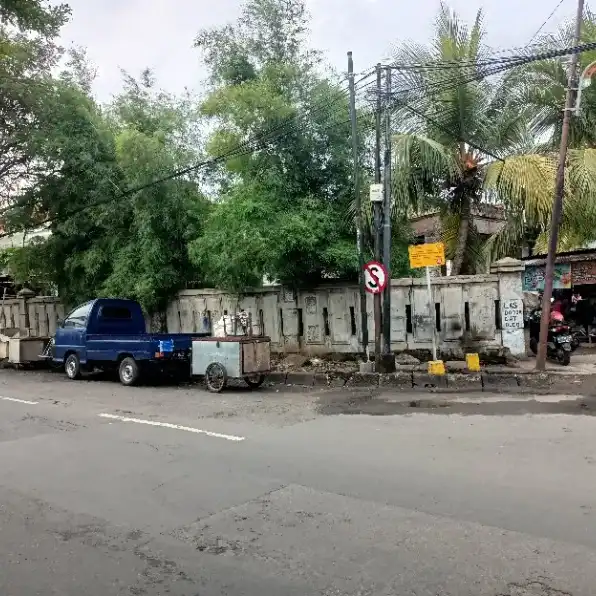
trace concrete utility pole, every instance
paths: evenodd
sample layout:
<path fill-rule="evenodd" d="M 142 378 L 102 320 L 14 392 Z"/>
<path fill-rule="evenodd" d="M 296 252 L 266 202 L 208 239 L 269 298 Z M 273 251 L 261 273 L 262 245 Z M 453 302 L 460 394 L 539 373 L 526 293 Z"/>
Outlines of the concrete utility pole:
<path fill-rule="evenodd" d="M 358 141 L 355 96 L 354 69 L 352 51 L 348 51 L 348 72 L 350 104 L 350 112 L 354 166 L 354 186 L 356 209 L 356 222 L 357 248 L 359 267 L 358 281 L 360 300 L 362 344 L 366 359 L 368 362 L 368 333 L 367 310 L 366 292 L 364 286 L 364 263 L 362 229 L 362 211 L 360 185 L 358 150 Z"/>
<path fill-rule="evenodd" d="M 574 94 L 576 90 L 577 68 L 579 57 L 578 53 L 574 53 L 571 58 L 568 75 L 568 84 L 563 119 L 562 132 L 553 204 L 550 237 L 546 265 L 538 351 L 536 362 L 536 370 L 545 371 L 547 348 L 547 339 L 550 317 L 554 270 L 557 248 L 559 227 L 562 213 L 562 207 L 564 191 L 564 179 L 568 144 L 570 120 L 573 109 Z M 579 45 L 583 16 L 584 0 L 578 0 L 573 46 Z"/>
<path fill-rule="evenodd" d="M 382 100 L 381 96 L 382 92 L 382 70 L 380 62 L 376 67 L 376 75 L 377 79 L 376 96 L 375 129 L 376 134 L 375 153 L 375 184 L 381 184 L 381 122 Z M 382 315 L 381 294 L 376 293 L 373 297 L 374 311 L 375 339 L 375 371 L 381 371 L 381 329 Z M 374 235 L 374 257 L 377 262 L 381 262 L 382 228 L 382 220 L 381 205 L 377 202 L 373 202 L 373 209 Z"/>
<path fill-rule="evenodd" d="M 391 136 L 391 111 L 390 100 L 392 89 L 392 72 L 391 67 L 387 67 L 385 72 L 386 76 L 386 89 L 384 127 L 385 139 L 384 166 L 384 194 L 383 217 L 383 263 L 387 270 L 387 285 L 384 291 L 383 310 L 383 338 L 382 371 L 386 373 L 395 372 L 395 359 L 391 349 L 391 207 L 391 197 L 392 193 L 391 182 L 392 155 L 391 150 L 392 141 Z"/>

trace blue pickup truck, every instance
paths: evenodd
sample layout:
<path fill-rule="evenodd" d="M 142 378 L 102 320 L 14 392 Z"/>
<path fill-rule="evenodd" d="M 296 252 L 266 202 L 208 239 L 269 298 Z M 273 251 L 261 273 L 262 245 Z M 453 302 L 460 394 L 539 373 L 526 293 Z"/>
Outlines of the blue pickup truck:
<path fill-rule="evenodd" d="M 55 365 L 63 366 L 69 379 L 79 379 L 84 371 L 117 369 L 122 385 L 135 385 L 144 373 L 153 370 L 180 372 L 188 376 L 190 372 L 190 356 L 192 344 L 192 338 L 208 334 L 154 334 L 146 333 L 146 326 L 142 309 L 136 301 L 121 299 L 96 299 L 80 306 L 71 311 L 56 331 L 54 340 L 52 360 Z"/>

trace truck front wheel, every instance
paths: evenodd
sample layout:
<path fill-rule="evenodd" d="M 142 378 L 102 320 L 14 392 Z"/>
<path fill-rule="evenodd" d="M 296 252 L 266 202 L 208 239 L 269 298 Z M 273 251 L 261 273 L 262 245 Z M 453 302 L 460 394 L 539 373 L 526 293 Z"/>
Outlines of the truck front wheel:
<path fill-rule="evenodd" d="M 81 378 L 81 366 L 79 357 L 76 353 L 72 353 L 68 355 L 65 361 L 65 366 L 64 364 L 65 371 L 69 379 L 76 380 Z"/>
<path fill-rule="evenodd" d="M 122 384 L 126 386 L 132 386 L 138 383 L 140 375 L 140 371 L 139 366 L 135 359 L 131 357 L 126 357 L 121 361 L 119 368 L 119 377 Z"/>

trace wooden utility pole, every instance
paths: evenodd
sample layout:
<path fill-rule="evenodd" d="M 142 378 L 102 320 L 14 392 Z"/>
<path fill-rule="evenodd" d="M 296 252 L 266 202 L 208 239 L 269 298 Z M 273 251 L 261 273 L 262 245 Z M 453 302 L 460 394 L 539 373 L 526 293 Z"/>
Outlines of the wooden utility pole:
<path fill-rule="evenodd" d="M 367 307 L 366 292 L 364 286 L 364 263 L 362 229 L 362 212 L 359 167 L 357 123 L 355 99 L 354 67 L 353 63 L 352 52 L 348 51 L 348 72 L 350 104 L 350 113 L 354 166 L 354 170 L 353 174 L 356 210 L 356 222 L 357 248 L 359 267 L 358 281 L 360 300 L 361 324 L 362 344 L 366 359 L 368 362 L 368 336 Z"/>
<path fill-rule="evenodd" d="M 536 361 L 536 370 L 544 372 L 546 364 L 548 328 L 549 328 L 554 269 L 557 249 L 559 228 L 561 220 L 564 191 L 565 170 L 568 145 L 570 120 L 573 109 L 573 103 L 577 85 L 577 68 L 579 56 L 576 51 L 571 58 L 568 75 L 568 82 L 564 112 L 558 166 L 556 174 L 555 189 L 552 212 L 550 237 L 546 265 L 538 351 Z M 583 18 L 584 0 L 578 0 L 573 46 L 579 45 Z"/>

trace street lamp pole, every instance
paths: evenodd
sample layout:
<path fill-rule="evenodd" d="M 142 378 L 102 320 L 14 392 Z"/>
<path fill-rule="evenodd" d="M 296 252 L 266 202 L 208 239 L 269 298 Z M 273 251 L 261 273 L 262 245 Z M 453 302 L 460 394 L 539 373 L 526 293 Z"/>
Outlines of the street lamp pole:
<path fill-rule="evenodd" d="M 382 367 L 383 372 L 390 373 L 395 372 L 395 358 L 391 350 L 391 291 L 392 287 L 391 280 L 391 222 L 392 200 L 392 185 L 391 180 L 392 158 L 391 113 L 391 106 L 389 102 L 392 89 L 392 67 L 387 67 L 385 71 L 385 79 L 386 93 L 384 126 L 385 130 L 384 173 L 383 233 L 383 262 L 387 271 L 387 283 L 383 297 L 383 330 Z"/>
<path fill-rule="evenodd" d="M 348 51 L 348 73 L 350 105 L 350 115 L 352 139 L 353 161 L 353 172 L 356 214 L 355 221 L 356 225 L 357 245 L 357 252 L 359 268 L 358 280 L 360 303 L 362 347 L 365 355 L 366 361 L 368 362 L 369 351 L 368 342 L 368 319 L 366 295 L 364 284 L 364 274 L 363 272 L 364 264 L 362 222 L 362 210 L 360 184 L 360 165 L 358 151 L 358 137 L 355 95 L 354 68 L 352 51 Z"/>

